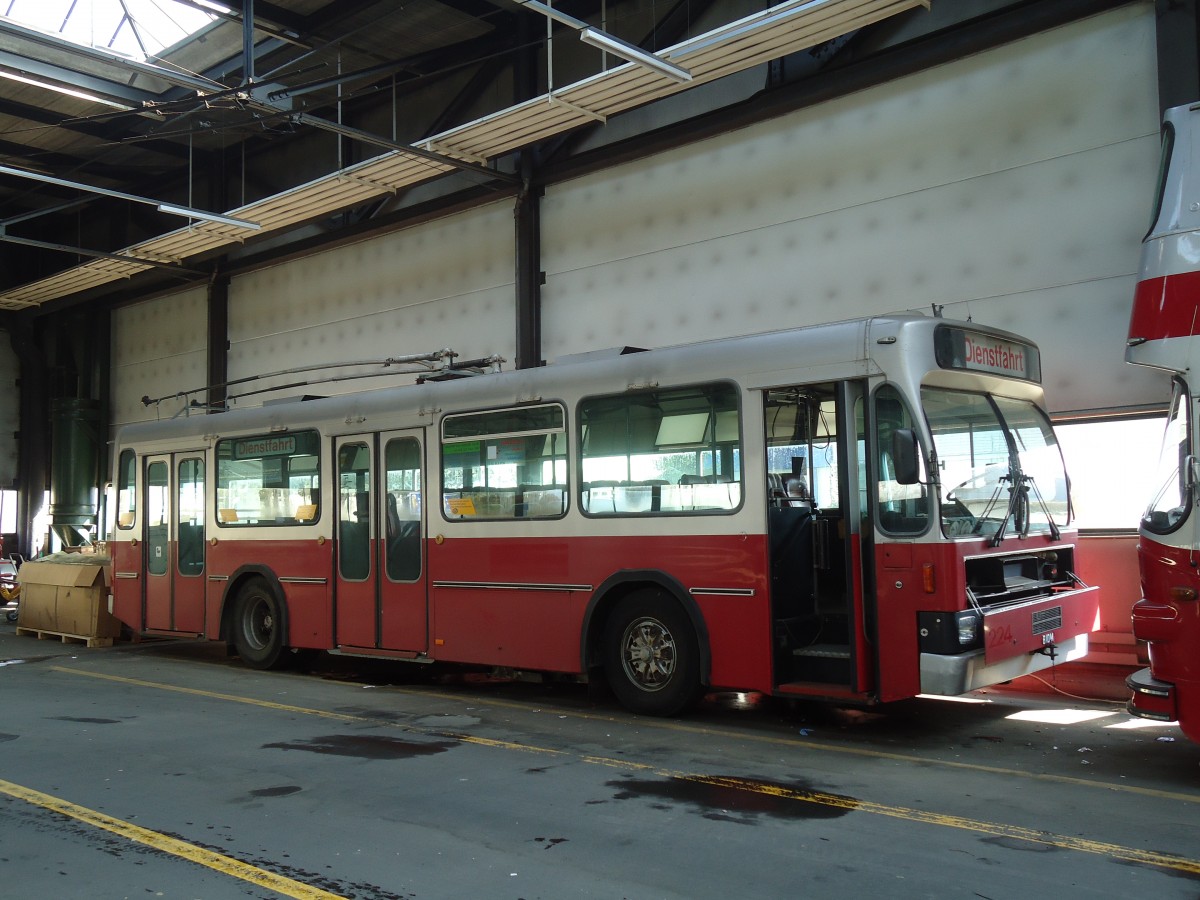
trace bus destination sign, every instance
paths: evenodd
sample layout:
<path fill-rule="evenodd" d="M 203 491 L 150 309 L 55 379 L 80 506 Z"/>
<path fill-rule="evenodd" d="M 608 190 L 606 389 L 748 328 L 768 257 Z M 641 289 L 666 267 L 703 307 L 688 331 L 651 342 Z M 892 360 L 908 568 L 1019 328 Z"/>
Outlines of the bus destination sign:
<path fill-rule="evenodd" d="M 296 438 L 292 435 L 287 436 L 266 436 L 243 439 L 235 442 L 234 447 L 234 459 L 247 459 L 272 456 L 288 456 L 296 454 Z"/>
<path fill-rule="evenodd" d="M 954 368 L 1025 379 L 1041 383 L 1040 352 L 1035 346 L 957 327 L 941 326 L 935 333 L 935 353 L 938 365 L 943 368 Z"/>

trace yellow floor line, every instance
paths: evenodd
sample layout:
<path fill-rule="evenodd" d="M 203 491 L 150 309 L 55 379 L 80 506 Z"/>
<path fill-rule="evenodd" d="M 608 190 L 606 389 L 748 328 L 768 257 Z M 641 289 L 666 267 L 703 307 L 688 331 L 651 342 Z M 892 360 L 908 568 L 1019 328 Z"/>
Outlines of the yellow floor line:
<path fill-rule="evenodd" d="M 38 791 L 0 779 L 0 793 L 52 812 L 60 814 L 135 842 L 255 885 L 298 900 L 345 900 L 340 896 L 276 874 L 204 848 L 132 824 Z"/>

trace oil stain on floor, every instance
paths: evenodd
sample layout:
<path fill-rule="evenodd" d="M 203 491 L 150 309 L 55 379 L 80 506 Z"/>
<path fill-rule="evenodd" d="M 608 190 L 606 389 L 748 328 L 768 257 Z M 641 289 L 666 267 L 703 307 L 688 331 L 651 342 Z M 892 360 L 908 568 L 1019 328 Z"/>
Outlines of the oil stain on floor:
<path fill-rule="evenodd" d="M 409 741 L 391 737 L 364 735 L 328 735 L 305 740 L 269 743 L 262 745 L 264 749 L 296 750 L 321 754 L 376 760 L 404 759 L 437 754 L 457 746 L 456 742 L 440 741 Z"/>
<path fill-rule="evenodd" d="M 852 798 L 823 794 L 817 795 L 809 785 L 798 783 L 779 783 L 724 776 L 714 776 L 707 778 L 674 777 L 662 779 L 626 779 L 606 782 L 615 789 L 614 800 L 651 799 L 655 808 L 667 809 L 683 804 L 705 818 L 742 824 L 755 824 L 763 817 L 782 819 L 832 819 L 846 815 L 856 805 Z M 803 799 L 808 794 L 840 800 L 837 805 Z"/>

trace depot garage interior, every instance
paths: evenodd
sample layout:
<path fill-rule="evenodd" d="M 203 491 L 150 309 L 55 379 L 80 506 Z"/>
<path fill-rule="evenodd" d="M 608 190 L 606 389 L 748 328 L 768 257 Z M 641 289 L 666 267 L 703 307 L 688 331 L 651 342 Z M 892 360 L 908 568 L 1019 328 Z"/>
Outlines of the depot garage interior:
<path fill-rule="evenodd" d="M 1101 591 L 1104 616 L 1091 661 L 1136 664 L 1127 611 L 1138 596 L 1134 533 L 1149 496 L 1170 379 L 1124 362 L 1131 299 L 1158 166 L 1160 111 L 1198 93 L 1191 4 L 1068 2 L 849 3 L 814 22 L 758 21 L 751 6 L 622 4 L 547 12 L 535 3 L 429 4 L 390 11 L 391 3 L 257 4 L 250 34 L 240 12 L 181 2 L 178 23 L 123 13 L 100 25 L 80 12 L 29 25 L 18 1 L 3 24 L 3 280 L 0 301 L 12 351 L 5 355 L 0 436 L 6 551 L 30 558 L 112 531 L 110 442 L 124 424 L 175 417 L 213 398 L 288 383 L 280 395 L 339 394 L 386 383 L 383 379 L 305 381 L 371 371 L 343 366 L 451 347 L 464 358 L 502 356 L 511 369 L 617 346 L 658 347 L 900 311 L 969 319 L 1031 337 L 1042 350 L 1043 384 L 1071 475 L 1082 559 Z M 597 26 L 611 16 L 610 34 L 651 54 L 707 39 L 741 20 L 747 36 L 712 68 L 679 81 L 580 40 L 578 21 Z M 230 401 L 257 405 L 269 393 Z"/>
<path fill-rule="evenodd" d="M 0 585 L 9 603 L 13 659 L 42 638 L 87 652 L 139 651 L 176 637 L 264 670 L 313 651 L 412 669 L 464 663 L 481 678 L 554 681 L 612 686 L 598 707 L 677 719 L 708 691 L 834 703 L 866 716 L 878 702 L 1012 683 L 1055 703 L 1082 696 L 1124 706 L 1128 677 L 1151 663 L 1130 621 L 1141 592 L 1137 529 L 1160 488 L 1159 454 L 1172 396 L 1172 372 L 1126 361 L 1141 255 L 1161 173 L 1164 111 L 1200 100 L 1200 15 L 1195 0 L 312 0 L 0 1 L 0 331 Z M 957 375 L 1031 405 L 1041 446 L 1061 450 L 1062 474 L 1007 473 L 970 513 L 977 542 L 966 549 L 945 510 L 969 492 L 947 496 L 957 444 L 937 437 L 951 400 L 970 388 Z M 1006 603 L 1085 592 L 1086 641 L 1067 643 L 1061 616 L 1018 649 L 1037 665 L 1003 667 L 987 648 L 986 558 L 996 554 Z M 946 618 L 914 619 L 910 650 L 884 650 L 888 598 L 953 589 L 971 601 Z M 788 507 L 805 570 L 802 611 L 752 604 L 788 579 L 778 507 Z M 728 556 L 724 574 L 649 576 L 659 552 L 664 559 Z M 922 378 L 904 346 L 921 327 L 938 333 L 937 374 Z M 929 674 L 941 628 L 956 653 L 979 640 L 979 663 Z M 194 580 L 193 617 L 179 577 L 160 616 L 151 584 L 156 562 Z M 600 895 L 702 896 L 701 886 L 615 882 Z M 448 882 L 411 896 L 501 895 L 482 877 Z M 238 539 L 260 533 L 280 546 L 225 564 Z M 420 615 L 393 619 L 380 592 L 394 581 Z M 171 531 L 154 535 L 156 485 L 171 495 Z M 952 356 L 960 344 L 991 335 L 991 358 Z M 1147 861 L 1193 883 L 1200 863 Z M 682 522 L 701 535 L 689 553 L 670 548 Z M 636 441 L 658 449 L 658 469 L 636 468 Z M 561 653 L 535 645 L 558 627 L 573 630 Z M 684 609 L 633 601 L 657 589 Z M 602 572 L 595 560 L 622 547 L 631 555 Z M 353 520 L 362 524 L 362 557 L 352 562 Z M 277 557 L 296 561 L 285 578 L 268 571 Z M 513 542 L 487 546 L 512 521 Z M 986 441 L 970 431 L 971 462 Z M 9 789 L 0 802 L 36 803 Z"/>

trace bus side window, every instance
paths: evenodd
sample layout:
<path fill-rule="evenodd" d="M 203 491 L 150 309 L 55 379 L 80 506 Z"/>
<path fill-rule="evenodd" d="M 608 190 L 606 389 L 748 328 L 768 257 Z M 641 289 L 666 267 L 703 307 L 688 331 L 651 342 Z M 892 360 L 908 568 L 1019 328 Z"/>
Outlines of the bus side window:
<path fill-rule="evenodd" d="M 284 435 L 269 434 L 225 439 L 216 442 L 216 506 L 218 527 L 310 525 L 316 523 L 320 517 L 319 437 L 316 431 L 304 430 Z"/>
<path fill-rule="evenodd" d="M 564 409 L 556 404 L 447 416 L 442 425 L 442 514 L 449 520 L 498 520 L 560 518 L 566 512 L 566 442 Z"/>
<path fill-rule="evenodd" d="M 130 449 L 126 449 L 121 452 L 118 463 L 117 484 L 117 497 L 116 520 L 118 529 L 123 530 L 131 529 L 134 525 L 136 509 L 136 463 L 134 451 Z"/>
<path fill-rule="evenodd" d="M 913 415 L 894 386 L 885 383 L 875 394 L 875 457 L 879 525 L 884 531 L 894 534 L 915 534 L 925 531 L 929 522 L 929 503 L 926 485 L 928 481 L 922 452 L 916 453 L 917 481 L 909 484 L 907 474 L 898 471 L 896 457 L 897 435 L 917 431 Z"/>
<path fill-rule="evenodd" d="M 580 509 L 589 516 L 674 514 L 678 513 L 721 514 L 735 511 L 742 505 L 742 452 L 738 390 L 734 385 L 722 382 L 678 388 L 586 398 L 578 406 L 581 448 Z"/>
<path fill-rule="evenodd" d="M 413 581 L 420 577 L 422 566 L 421 520 L 422 514 L 422 479 L 420 445 L 415 439 L 406 437 L 388 440 L 384 454 L 385 467 L 384 520 L 386 574 L 389 580 L 400 582 Z"/>

